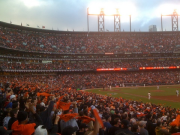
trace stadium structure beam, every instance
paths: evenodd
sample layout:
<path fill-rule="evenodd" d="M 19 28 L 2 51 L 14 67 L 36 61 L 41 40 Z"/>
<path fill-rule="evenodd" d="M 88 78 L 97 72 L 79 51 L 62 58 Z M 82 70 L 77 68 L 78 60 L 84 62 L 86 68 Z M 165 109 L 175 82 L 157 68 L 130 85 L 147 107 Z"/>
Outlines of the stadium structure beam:
<path fill-rule="evenodd" d="M 104 9 L 102 7 L 100 13 L 98 16 L 98 32 L 104 32 L 105 30 L 104 22 L 104 18 L 105 14 L 104 13 Z"/>
<path fill-rule="evenodd" d="M 130 33 L 131 31 L 131 14 L 130 16 Z"/>
<path fill-rule="evenodd" d="M 178 31 L 178 15 L 175 9 L 171 17 L 172 21 L 172 30 L 174 31 Z"/>
<path fill-rule="evenodd" d="M 89 8 L 87 8 L 87 30 L 89 33 Z"/>
<path fill-rule="evenodd" d="M 117 8 L 116 11 L 117 14 L 114 14 L 114 32 L 120 32 L 121 31 L 120 18 L 119 10 Z"/>
<path fill-rule="evenodd" d="M 161 31 L 163 31 L 163 27 L 162 20 L 162 13 L 161 15 Z"/>
<path fill-rule="evenodd" d="M 172 30 L 173 31 L 178 31 L 178 16 L 180 16 L 177 12 L 176 9 L 173 11 L 173 14 L 167 15 L 162 15 L 161 13 L 161 29 L 163 32 L 163 28 L 162 17 L 165 16 L 171 16 Z"/>

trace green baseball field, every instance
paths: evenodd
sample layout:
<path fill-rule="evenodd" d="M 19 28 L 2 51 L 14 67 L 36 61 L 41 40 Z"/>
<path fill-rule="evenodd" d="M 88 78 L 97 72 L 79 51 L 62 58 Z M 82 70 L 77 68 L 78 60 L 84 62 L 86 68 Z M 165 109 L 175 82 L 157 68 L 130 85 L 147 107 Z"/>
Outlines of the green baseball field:
<path fill-rule="evenodd" d="M 180 94 L 178 97 L 176 94 L 176 90 L 179 90 L 180 92 L 180 85 L 170 85 L 166 86 L 159 86 L 159 89 L 157 89 L 157 86 L 149 87 L 131 87 L 111 88 L 111 90 L 108 88 L 106 88 L 106 90 L 101 89 L 103 88 L 87 90 L 89 92 L 91 92 L 104 95 L 115 97 L 121 97 L 125 99 L 128 99 L 136 101 L 141 101 L 145 103 L 150 102 L 155 104 L 160 105 L 160 104 L 164 106 L 170 106 L 173 108 L 180 108 Z M 148 92 L 152 93 L 151 94 L 151 98 L 149 101 L 148 96 Z"/>

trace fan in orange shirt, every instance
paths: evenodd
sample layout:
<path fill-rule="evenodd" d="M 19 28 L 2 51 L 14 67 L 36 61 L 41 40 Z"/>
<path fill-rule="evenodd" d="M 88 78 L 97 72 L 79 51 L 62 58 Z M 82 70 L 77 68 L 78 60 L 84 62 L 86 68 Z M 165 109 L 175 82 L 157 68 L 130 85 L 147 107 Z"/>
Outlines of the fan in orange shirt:
<path fill-rule="evenodd" d="M 32 135 L 30 134 L 34 133 L 35 129 L 33 128 L 37 125 L 35 123 L 27 124 L 28 120 L 28 117 L 27 112 L 22 111 L 18 112 L 17 120 L 18 118 L 18 120 L 13 123 L 11 129 L 13 130 L 12 135 L 20 135 L 18 134 L 27 135 Z"/>

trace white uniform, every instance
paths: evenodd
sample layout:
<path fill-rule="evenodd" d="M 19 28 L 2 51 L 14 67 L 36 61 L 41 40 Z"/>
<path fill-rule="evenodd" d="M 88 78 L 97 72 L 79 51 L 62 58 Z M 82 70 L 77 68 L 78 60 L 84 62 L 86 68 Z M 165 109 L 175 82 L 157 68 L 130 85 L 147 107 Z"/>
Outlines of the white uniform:
<path fill-rule="evenodd" d="M 179 90 L 176 90 L 176 94 L 178 98 L 179 92 Z"/>
<path fill-rule="evenodd" d="M 159 90 L 159 86 L 157 86 L 157 90 Z"/>
<path fill-rule="evenodd" d="M 149 91 L 148 96 L 149 101 L 151 97 L 151 93 Z"/>

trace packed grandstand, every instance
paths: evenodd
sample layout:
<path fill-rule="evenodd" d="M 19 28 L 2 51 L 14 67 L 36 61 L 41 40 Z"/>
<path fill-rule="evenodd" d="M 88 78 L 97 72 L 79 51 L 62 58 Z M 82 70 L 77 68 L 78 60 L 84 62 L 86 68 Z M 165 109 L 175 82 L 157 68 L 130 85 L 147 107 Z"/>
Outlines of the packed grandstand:
<path fill-rule="evenodd" d="M 157 135 L 172 134 L 180 132 L 180 120 L 179 109 L 170 107 L 137 101 L 128 100 L 121 97 L 118 98 L 91 93 L 85 91 L 86 89 L 99 88 L 103 88 L 108 86 L 117 87 L 155 85 L 167 85 L 179 84 L 180 78 L 179 65 L 180 67 L 180 32 L 84 32 L 58 31 L 29 28 L 0 22 L 0 86 L 1 100 L 0 98 L 1 113 L 0 124 L 9 130 L 0 129 L 0 134 L 12 129 L 12 135 L 29 135 L 33 134 L 37 135 L 54 134 L 71 135 L 75 132 L 78 135 L 138 135 Z"/>

